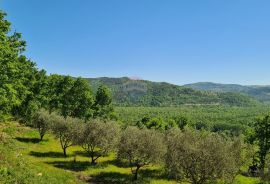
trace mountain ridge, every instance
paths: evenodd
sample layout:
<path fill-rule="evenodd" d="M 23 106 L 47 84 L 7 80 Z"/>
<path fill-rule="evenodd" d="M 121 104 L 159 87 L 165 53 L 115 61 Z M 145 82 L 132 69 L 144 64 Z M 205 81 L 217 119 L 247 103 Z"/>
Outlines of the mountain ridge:
<path fill-rule="evenodd" d="M 136 79 L 132 79 L 128 77 L 115 78 L 107 77 L 102 77 L 98 78 L 86 78 L 91 85 L 94 91 L 96 91 L 99 85 L 104 84 L 108 86 L 111 89 L 113 98 L 115 105 L 122 106 L 152 106 L 159 107 L 170 106 L 193 105 L 218 105 L 241 106 L 252 106 L 260 104 L 260 103 L 251 97 L 244 94 L 235 93 L 231 92 L 219 92 L 204 90 L 200 90 L 189 87 L 172 84 L 165 82 L 153 82 L 148 80 Z"/>
<path fill-rule="evenodd" d="M 270 85 L 249 85 L 229 84 L 225 84 L 209 82 L 199 82 L 197 83 L 193 83 L 184 85 L 182 86 L 188 87 L 199 90 L 221 92 L 235 92 L 244 94 L 254 98 L 261 102 L 265 103 L 266 104 L 270 104 Z"/>

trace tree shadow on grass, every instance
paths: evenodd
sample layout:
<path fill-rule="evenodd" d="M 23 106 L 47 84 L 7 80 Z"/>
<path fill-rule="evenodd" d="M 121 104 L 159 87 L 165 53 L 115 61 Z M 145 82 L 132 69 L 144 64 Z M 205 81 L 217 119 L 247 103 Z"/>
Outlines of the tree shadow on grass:
<path fill-rule="evenodd" d="M 52 165 L 57 168 L 73 171 L 75 172 L 84 171 L 89 167 L 91 167 L 91 166 L 90 162 L 84 161 L 75 161 L 77 162 L 71 161 L 55 161 L 51 162 L 45 162 L 48 164 Z"/>
<path fill-rule="evenodd" d="M 163 173 L 162 171 L 158 170 L 152 170 L 146 169 L 144 170 L 139 171 L 138 178 L 138 180 L 134 180 L 134 175 L 130 173 L 125 174 L 121 173 L 113 172 L 102 172 L 96 175 L 89 177 L 90 178 L 86 181 L 90 183 L 105 184 L 147 184 L 151 183 L 151 179 L 169 179 Z"/>
<path fill-rule="evenodd" d="M 128 174 L 124 174 L 115 172 L 102 172 L 98 174 L 90 177 L 91 178 L 86 181 L 90 183 L 105 184 L 122 184 L 139 183 L 143 183 L 141 182 L 133 182 L 132 176 Z"/>
<path fill-rule="evenodd" d="M 87 157 L 88 159 L 89 155 L 84 151 L 74 151 L 74 155 L 85 157 Z"/>
<path fill-rule="evenodd" d="M 129 162 L 120 160 L 121 159 L 114 158 L 116 159 L 111 160 L 107 160 L 105 161 L 99 162 L 99 160 L 97 160 L 97 165 L 108 166 L 108 165 L 112 165 L 123 168 L 129 168 L 130 166 L 129 167 Z M 74 151 L 74 155 L 85 157 L 90 159 L 89 155 L 84 151 Z"/>
<path fill-rule="evenodd" d="M 41 142 L 40 139 L 36 138 L 30 138 L 16 137 L 15 139 L 18 141 L 26 143 L 37 143 Z"/>
<path fill-rule="evenodd" d="M 52 152 L 54 151 L 46 152 L 38 152 L 32 151 L 28 154 L 35 157 L 44 157 L 59 158 L 65 158 L 64 154 L 61 152 Z"/>
<path fill-rule="evenodd" d="M 102 163 L 108 165 L 112 165 L 122 168 L 130 168 L 130 166 L 128 162 L 127 161 L 123 161 L 118 159 L 115 159 L 111 160 L 105 161 Z"/>
<path fill-rule="evenodd" d="M 107 167 L 107 165 L 101 164 L 98 163 L 94 165 L 89 161 L 77 161 L 72 160 L 68 161 L 61 161 L 45 162 L 52 165 L 55 167 L 67 170 L 78 172 L 80 171 L 84 171 L 88 169 L 89 168 L 96 168 L 103 169 Z"/>
<path fill-rule="evenodd" d="M 161 170 L 157 169 L 143 169 L 139 171 L 139 175 L 144 178 L 148 178 L 161 179 L 168 179 L 168 178 L 165 172 Z"/>

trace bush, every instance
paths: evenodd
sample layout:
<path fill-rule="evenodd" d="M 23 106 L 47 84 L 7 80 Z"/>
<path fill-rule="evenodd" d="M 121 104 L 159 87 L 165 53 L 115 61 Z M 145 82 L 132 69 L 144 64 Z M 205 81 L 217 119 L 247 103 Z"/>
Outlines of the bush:
<path fill-rule="evenodd" d="M 202 184 L 208 182 L 213 183 L 220 179 L 228 180 L 232 181 L 234 179 L 240 168 L 242 163 L 241 160 L 241 146 L 240 141 L 229 142 L 217 134 L 212 133 L 187 130 L 183 132 L 179 130 L 174 129 L 168 133 L 167 138 L 167 142 L 168 150 L 166 158 L 166 167 L 169 175 L 174 178 L 178 180 L 188 180 L 194 184 Z"/>

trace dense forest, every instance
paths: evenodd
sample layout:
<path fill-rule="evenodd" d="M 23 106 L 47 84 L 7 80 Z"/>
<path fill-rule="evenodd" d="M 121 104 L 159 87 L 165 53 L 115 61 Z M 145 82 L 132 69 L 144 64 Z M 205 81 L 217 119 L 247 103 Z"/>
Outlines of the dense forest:
<path fill-rule="evenodd" d="M 249 96 L 242 94 L 230 92 L 211 92 L 205 91 L 195 90 L 191 88 L 178 86 L 163 82 L 163 83 L 147 81 L 143 80 L 136 80 L 125 77 L 123 78 L 110 78 L 102 77 L 104 78 L 87 79 L 93 87 L 93 89 L 97 89 L 98 85 L 105 84 L 111 89 L 115 105 L 120 106 L 140 106 L 163 107 L 173 106 L 190 105 L 217 105 L 240 106 L 253 106 L 258 105 L 261 103 Z"/>
<path fill-rule="evenodd" d="M 211 91 L 222 92 L 229 92 L 240 93 L 248 95 L 264 103 L 269 104 L 270 100 L 270 86 L 262 86 L 256 85 L 246 86 L 234 84 L 222 84 L 206 82 L 199 82 L 201 83 L 197 83 L 184 85 L 186 87 L 188 87 L 199 90 Z"/>
<path fill-rule="evenodd" d="M 0 18 L 0 183 L 16 183 L 20 184 L 45 183 L 55 184 L 64 183 L 150 183 L 161 184 L 190 183 L 195 184 L 220 183 L 238 183 L 242 184 L 269 183 L 270 179 L 270 164 L 269 160 L 270 142 L 270 124 L 269 107 L 248 96 L 236 93 L 210 92 L 196 90 L 164 83 L 154 83 L 149 81 L 133 80 L 126 78 L 114 79 L 110 78 L 86 79 L 54 74 L 48 75 L 45 70 L 38 69 L 35 63 L 23 55 L 27 45 L 20 33 L 11 31 L 11 23 L 6 20 L 6 14 L 1 11 Z"/>

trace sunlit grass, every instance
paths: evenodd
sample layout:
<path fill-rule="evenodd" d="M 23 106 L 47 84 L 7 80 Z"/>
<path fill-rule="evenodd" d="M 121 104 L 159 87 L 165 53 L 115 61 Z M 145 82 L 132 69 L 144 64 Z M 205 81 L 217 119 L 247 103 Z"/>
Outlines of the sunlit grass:
<path fill-rule="evenodd" d="M 40 183 L 59 183 L 80 183 L 101 181 L 105 183 L 133 183 L 131 171 L 127 164 L 121 163 L 117 161 L 113 153 L 105 157 L 102 157 L 97 160 L 97 165 L 92 166 L 89 159 L 82 148 L 78 146 L 73 146 L 67 149 L 68 158 L 64 158 L 59 142 L 50 134 L 45 135 L 44 141 L 40 142 L 38 140 L 39 136 L 36 130 L 26 127 L 25 127 L 13 122 L 14 123 L 4 123 L 0 124 L 0 130 L 3 131 L 12 136 L 15 141 L 15 146 L 19 148 L 19 154 L 22 154 L 22 157 L 29 161 L 37 175 L 41 173 L 43 179 Z M 139 176 L 140 180 L 137 183 L 166 184 L 175 184 L 178 182 L 167 180 L 162 168 L 157 166 L 147 166 L 140 171 Z M 249 178 L 242 176 L 238 176 L 235 181 L 236 184 L 255 184 L 259 182 L 259 179 Z"/>

